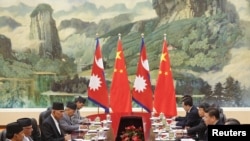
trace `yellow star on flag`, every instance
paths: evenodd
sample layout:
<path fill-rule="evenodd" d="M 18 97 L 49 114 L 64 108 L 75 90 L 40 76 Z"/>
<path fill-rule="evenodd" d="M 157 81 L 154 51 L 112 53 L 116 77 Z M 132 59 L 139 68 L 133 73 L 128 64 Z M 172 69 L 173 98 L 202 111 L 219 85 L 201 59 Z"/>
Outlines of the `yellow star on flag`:
<path fill-rule="evenodd" d="M 166 61 L 166 53 L 162 53 L 161 57 L 161 61 Z"/>
<path fill-rule="evenodd" d="M 123 69 L 119 69 L 121 70 L 118 72 L 123 73 Z"/>
<path fill-rule="evenodd" d="M 116 54 L 116 59 L 121 59 L 120 55 L 121 53 L 121 51 L 118 51 Z"/>
<path fill-rule="evenodd" d="M 168 75 L 168 74 L 167 70 L 164 74 L 164 75 Z"/>
<path fill-rule="evenodd" d="M 159 74 L 162 74 L 162 72 L 163 71 L 159 70 Z"/>

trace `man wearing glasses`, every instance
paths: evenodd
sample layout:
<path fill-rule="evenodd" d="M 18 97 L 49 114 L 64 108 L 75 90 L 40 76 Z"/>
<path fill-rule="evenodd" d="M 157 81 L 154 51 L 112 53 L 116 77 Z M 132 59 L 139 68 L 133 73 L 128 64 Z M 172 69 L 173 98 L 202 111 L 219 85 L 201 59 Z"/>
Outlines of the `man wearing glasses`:
<path fill-rule="evenodd" d="M 24 135 L 23 141 L 33 141 L 33 139 L 31 137 L 33 129 L 32 126 L 32 122 L 30 118 L 21 118 L 16 121 L 22 126 Z"/>

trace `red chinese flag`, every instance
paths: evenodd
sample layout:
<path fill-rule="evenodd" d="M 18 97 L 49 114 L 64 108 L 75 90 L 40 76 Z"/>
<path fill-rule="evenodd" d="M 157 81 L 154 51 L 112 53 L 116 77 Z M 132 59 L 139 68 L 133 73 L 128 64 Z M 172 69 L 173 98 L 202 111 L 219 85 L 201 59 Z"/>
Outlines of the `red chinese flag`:
<path fill-rule="evenodd" d="M 152 110 L 153 105 L 152 103 L 153 99 L 152 94 L 153 94 L 150 80 L 149 67 L 149 66 L 146 53 L 146 47 L 144 43 L 144 39 L 142 38 L 141 48 L 140 55 L 138 62 L 137 71 L 132 92 L 133 100 L 142 107 L 148 112 L 151 112 Z"/>
<path fill-rule="evenodd" d="M 119 38 L 117 45 L 117 50 L 114 67 L 113 77 L 111 86 L 110 91 L 110 106 L 114 114 L 115 113 L 131 113 L 132 111 L 132 101 L 130 91 L 130 87 L 128 78 L 127 74 L 125 61 L 122 47 L 122 43 L 120 37 Z"/>
<path fill-rule="evenodd" d="M 156 85 L 154 93 L 154 107 L 157 113 L 164 113 L 166 117 L 172 117 L 177 115 L 176 101 L 175 92 L 173 81 L 172 74 L 170 66 L 170 61 L 168 53 L 168 48 L 167 50 L 168 45 L 166 39 L 164 39 L 162 48 L 162 52 L 160 62 L 160 66 L 159 70 L 158 79 L 156 83 Z"/>
<path fill-rule="evenodd" d="M 94 56 L 94 63 L 93 61 L 92 71 L 88 88 L 88 97 L 91 101 L 105 109 L 105 112 L 108 113 L 109 111 L 108 91 L 105 79 L 104 72 L 103 60 L 102 57 L 101 50 L 98 38 L 96 40 L 96 48 Z"/>

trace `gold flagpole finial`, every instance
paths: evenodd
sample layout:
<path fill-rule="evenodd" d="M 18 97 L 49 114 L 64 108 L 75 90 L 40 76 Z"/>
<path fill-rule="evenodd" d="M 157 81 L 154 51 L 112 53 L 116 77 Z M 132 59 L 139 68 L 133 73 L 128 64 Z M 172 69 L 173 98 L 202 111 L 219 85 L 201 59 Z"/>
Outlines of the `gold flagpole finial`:
<path fill-rule="evenodd" d="M 164 40 L 166 40 L 166 32 L 164 35 Z"/>
<path fill-rule="evenodd" d="M 143 34 L 142 32 L 141 37 L 144 38 L 144 33 Z"/>
<path fill-rule="evenodd" d="M 118 34 L 119 40 L 121 39 L 121 33 Z"/>
<path fill-rule="evenodd" d="M 99 37 L 99 35 L 100 34 L 96 33 L 96 37 Z"/>

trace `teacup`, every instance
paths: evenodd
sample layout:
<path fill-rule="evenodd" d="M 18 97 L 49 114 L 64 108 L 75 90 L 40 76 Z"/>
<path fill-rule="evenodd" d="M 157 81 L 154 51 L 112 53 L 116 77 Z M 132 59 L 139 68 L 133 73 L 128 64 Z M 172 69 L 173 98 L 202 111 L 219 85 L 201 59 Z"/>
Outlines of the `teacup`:
<path fill-rule="evenodd" d="M 92 137 L 90 133 L 89 135 L 88 133 L 84 135 L 84 139 L 87 140 L 91 140 Z"/>

